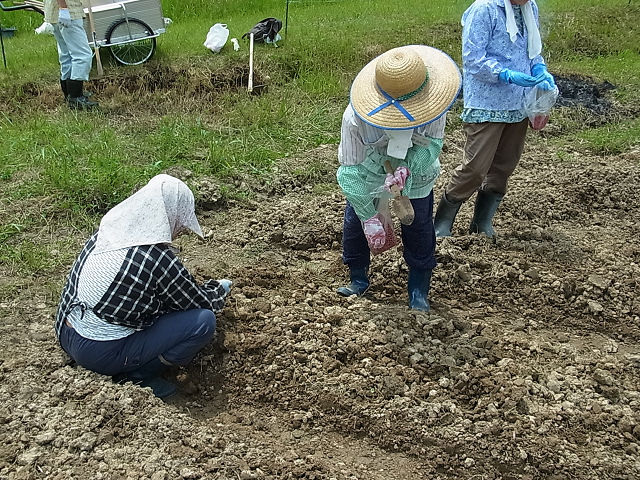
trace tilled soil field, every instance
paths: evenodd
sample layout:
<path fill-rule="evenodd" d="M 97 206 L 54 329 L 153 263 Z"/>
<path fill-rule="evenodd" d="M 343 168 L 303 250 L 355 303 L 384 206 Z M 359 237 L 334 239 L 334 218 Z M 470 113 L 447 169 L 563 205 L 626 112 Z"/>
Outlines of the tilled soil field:
<path fill-rule="evenodd" d="M 308 479 L 312 480 L 451 479 L 640 479 L 640 305 L 638 284 L 640 275 L 640 151 L 608 158 L 576 154 L 560 159 L 553 149 L 553 124 L 547 132 L 531 133 L 525 153 L 495 220 L 497 239 L 467 234 L 473 203 L 463 204 L 452 237 L 438 241 L 438 261 L 431 287 L 432 312 L 425 313 L 407 310 L 406 268 L 399 248 L 374 257 L 371 272 L 372 286 L 365 298 L 340 298 L 335 292 L 349 277 L 340 257 L 343 198 L 335 183 L 336 145 L 325 146 L 283 163 L 270 181 L 257 185 L 239 178 L 237 188 L 251 190 L 256 200 L 237 204 L 220 202 L 215 179 L 193 178 L 188 171 L 168 172 L 184 178 L 199 191 L 199 215 L 207 239 L 182 238 L 179 242 L 185 262 L 200 279 L 225 277 L 235 281 L 228 305 L 219 317 L 218 336 L 188 367 L 173 370 L 169 376 L 180 384 L 180 394 L 165 403 L 134 385 L 114 385 L 110 379 L 68 364 L 55 342 L 51 322 L 58 298 L 31 283 L 0 304 L 0 479 Z M 450 132 L 442 158 L 443 174 L 436 187 L 436 197 L 459 160 L 463 139 L 459 132 Z M 308 182 L 291 163 L 325 165 L 325 175 Z M 78 249 L 85 236 L 75 231 Z"/>

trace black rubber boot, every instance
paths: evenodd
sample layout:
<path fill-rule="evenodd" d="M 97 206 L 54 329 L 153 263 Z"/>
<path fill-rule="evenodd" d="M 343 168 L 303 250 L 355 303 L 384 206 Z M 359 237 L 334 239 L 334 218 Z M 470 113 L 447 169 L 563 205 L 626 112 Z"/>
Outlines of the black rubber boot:
<path fill-rule="evenodd" d="M 478 190 L 474 210 L 474 215 L 469 228 L 469 233 L 478 233 L 487 235 L 489 238 L 497 235 L 492 225 L 492 220 L 504 196 L 504 194 L 495 193 L 490 191 L 482 190 Z"/>
<path fill-rule="evenodd" d="M 337 289 L 337 293 L 345 297 L 353 295 L 361 296 L 365 293 L 369 286 L 369 280 L 367 274 L 367 268 L 358 269 L 354 269 L 350 268 L 350 285 L 345 287 L 341 287 Z"/>
<path fill-rule="evenodd" d="M 452 229 L 455 218 L 463 202 L 463 201 L 453 203 L 448 200 L 444 192 L 439 203 L 434 220 L 434 228 L 436 237 L 448 237 L 452 235 Z"/>
<path fill-rule="evenodd" d="M 160 356 L 147 363 L 136 370 L 124 374 L 124 379 L 122 375 L 114 377 L 114 381 L 121 383 L 124 381 L 130 381 L 142 387 L 149 387 L 153 390 L 154 395 L 162 399 L 170 397 L 177 392 L 177 387 L 172 383 L 161 378 L 160 375 L 170 367 L 161 361 Z"/>
<path fill-rule="evenodd" d="M 409 308 L 415 310 L 426 311 L 430 311 L 430 305 L 428 300 L 428 296 L 430 288 L 430 283 L 432 275 L 432 270 L 413 269 L 409 270 L 408 286 L 409 302 Z"/>
<path fill-rule="evenodd" d="M 67 82 L 69 80 L 60 80 L 60 83 L 62 91 L 64 95 L 65 100 L 67 100 L 69 95 L 68 91 Z M 83 92 L 83 96 L 87 98 L 93 95 L 92 92 L 84 91 Z"/>
<path fill-rule="evenodd" d="M 65 100 L 67 100 L 69 93 L 68 94 L 67 80 L 62 80 L 61 78 L 60 83 L 61 87 Z"/>
<path fill-rule="evenodd" d="M 70 80 L 72 79 L 66 81 L 67 87 L 68 97 L 67 101 L 70 108 L 80 110 L 89 110 L 98 106 L 97 102 L 90 101 L 84 94 L 83 87 L 83 81 L 79 80 Z"/>

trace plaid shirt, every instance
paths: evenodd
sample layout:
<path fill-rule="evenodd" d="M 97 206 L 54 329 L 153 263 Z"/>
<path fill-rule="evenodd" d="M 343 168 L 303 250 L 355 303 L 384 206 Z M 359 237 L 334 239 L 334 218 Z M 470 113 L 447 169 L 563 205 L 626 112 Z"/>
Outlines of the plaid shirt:
<path fill-rule="evenodd" d="M 109 323 L 120 325 L 140 331 L 150 327 L 160 315 L 173 311 L 182 311 L 200 308 L 221 311 L 225 302 L 226 292 L 221 284 L 215 280 L 209 280 L 200 286 L 176 256 L 169 245 L 164 244 L 146 245 L 130 247 L 118 274 L 110 286 L 96 305 L 90 306 L 77 297 L 79 280 L 83 272 L 83 266 L 94 249 L 97 237 L 97 231 L 89 238 L 73 266 L 62 294 L 55 322 L 55 330 L 58 338 L 66 317 L 73 308 L 81 308 L 83 312 L 89 308 L 98 317 Z"/>

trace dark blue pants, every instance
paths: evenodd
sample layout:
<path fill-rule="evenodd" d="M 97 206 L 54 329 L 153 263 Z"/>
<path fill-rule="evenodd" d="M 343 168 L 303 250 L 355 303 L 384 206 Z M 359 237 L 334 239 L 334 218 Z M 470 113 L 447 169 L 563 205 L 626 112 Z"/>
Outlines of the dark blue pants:
<path fill-rule="evenodd" d="M 410 200 L 416 214 L 412 225 L 401 225 L 401 233 L 404 251 L 404 258 L 409 268 L 430 270 L 436 267 L 435 250 L 436 241 L 433 223 L 433 190 L 427 197 Z M 343 262 L 353 269 L 369 268 L 370 263 L 370 252 L 366 238 L 363 231 L 361 221 L 357 216 L 352 206 L 347 202 L 344 215 L 343 234 Z"/>
<path fill-rule="evenodd" d="M 174 365 L 187 365 L 194 357 L 212 338 L 215 332 L 216 324 L 215 314 L 211 310 L 203 309 L 173 312 L 160 316 L 152 326 L 147 329 L 118 340 L 98 341 L 84 338 L 64 323 L 60 337 L 61 346 L 79 365 L 101 374 L 110 376 L 135 370 L 161 355 L 168 362 Z"/>

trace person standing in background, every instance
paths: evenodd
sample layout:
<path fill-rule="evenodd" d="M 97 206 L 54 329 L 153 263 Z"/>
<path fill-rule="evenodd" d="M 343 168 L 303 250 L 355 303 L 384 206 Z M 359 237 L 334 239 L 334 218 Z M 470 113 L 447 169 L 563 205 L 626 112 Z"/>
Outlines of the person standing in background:
<path fill-rule="evenodd" d="M 58 51 L 61 73 L 60 82 L 63 93 L 70 108 L 78 110 L 87 110 L 98 106 L 97 102 L 90 101 L 85 94 L 83 88 L 83 82 L 88 80 L 92 61 L 92 53 L 83 24 L 84 11 L 81 0 L 44 0 L 45 21 L 53 25 Z"/>
<path fill-rule="evenodd" d="M 528 127 L 528 117 L 522 110 L 525 93 L 533 86 L 548 90 L 556 89 L 554 78 L 549 72 L 541 55 L 542 46 L 538 25 L 538 7 L 535 0 L 476 0 L 464 13 L 462 19 L 463 30 L 462 41 L 464 109 L 461 116 L 466 139 L 463 162 L 456 168 L 440 200 L 434 221 L 436 237 L 451 236 L 454 221 L 461 205 L 477 191 L 474 213 L 469 229 L 470 233 L 482 233 L 490 237 L 496 235 L 491 222 L 507 190 L 507 184 L 521 157 Z"/>

